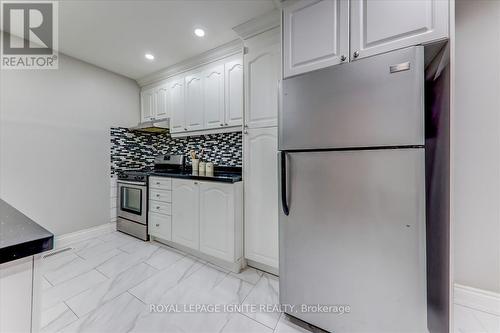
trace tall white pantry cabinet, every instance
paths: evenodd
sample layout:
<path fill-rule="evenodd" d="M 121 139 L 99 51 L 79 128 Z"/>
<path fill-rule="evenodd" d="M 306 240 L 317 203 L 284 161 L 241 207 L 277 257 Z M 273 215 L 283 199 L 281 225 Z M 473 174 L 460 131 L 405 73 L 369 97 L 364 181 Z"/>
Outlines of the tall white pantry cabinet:
<path fill-rule="evenodd" d="M 275 28 L 245 40 L 244 70 L 245 109 L 244 113 L 243 164 L 244 185 L 245 249 L 245 257 L 250 265 L 277 274 L 278 270 L 278 185 L 277 162 L 277 124 L 278 102 L 278 85 L 280 78 L 281 57 L 280 28 Z"/>

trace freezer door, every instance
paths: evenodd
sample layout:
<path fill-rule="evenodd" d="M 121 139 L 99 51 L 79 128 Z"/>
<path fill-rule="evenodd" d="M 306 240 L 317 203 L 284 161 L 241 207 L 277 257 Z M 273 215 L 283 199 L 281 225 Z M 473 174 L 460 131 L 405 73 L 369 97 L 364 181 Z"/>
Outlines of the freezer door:
<path fill-rule="evenodd" d="M 324 329 L 338 333 L 371 332 L 389 333 L 416 332 L 426 332 L 426 295 L 424 149 L 386 149 L 380 150 L 300 152 L 286 154 L 286 168 L 288 189 L 286 199 L 289 210 L 288 217 L 280 209 L 280 303 L 296 305 L 295 311 L 287 310 L 289 314 Z M 301 304 L 350 305 L 350 313 L 317 313 L 300 311 Z"/>
<path fill-rule="evenodd" d="M 349 63 L 334 66 L 287 79 L 282 82 L 279 116 L 279 150 L 334 148 L 414 145 L 424 145 L 424 69 L 423 46 L 417 46 L 399 50 Z"/>

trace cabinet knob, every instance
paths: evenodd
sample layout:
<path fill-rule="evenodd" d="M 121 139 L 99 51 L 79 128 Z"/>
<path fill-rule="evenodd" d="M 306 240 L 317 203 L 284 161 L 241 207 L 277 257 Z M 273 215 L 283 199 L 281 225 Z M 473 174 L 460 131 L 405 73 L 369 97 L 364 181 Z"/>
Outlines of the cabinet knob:
<path fill-rule="evenodd" d="M 220 126 L 224 126 L 223 122 L 222 124 L 221 122 Z"/>
<path fill-rule="evenodd" d="M 156 182 L 157 185 L 160 185 L 160 182 Z"/>
<path fill-rule="evenodd" d="M 157 206 L 156 209 L 160 209 L 160 206 Z"/>
<path fill-rule="evenodd" d="M 244 134 L 248 134 L 248 131 L 246 130 L 243 131 Z"/>
<path fill-rule="evenodd" d="M 347 59 L 345 55 L 341 55 L 340 59 L 342 62 L 346 60 Z"/>
<path fill-rule="evenodd" d="M 184 131 L 187 131 L 187 128 L 184 128 Z"/>
<path fill-rule="evenodd" d="M 358 58 L 359 56 L 359 51 L 355 51 L 353 54 L 354 59 L 355 58 Z"/>
<path fill-rule="evenodd" d="M 199 184 L 197 183 L 199 182 L 194 182 L 195 185 Z"/>
<path fill-rule="evenodd" d="M 159 227 L 159 224 L 156 224 L 156 227 Z"/>
<path fill-rule="evenodd" d="M 156 197 L 160 197 L 160 194 L 156 194 Z"/>
<path fill-rule="evenodd" d="M 225 123 L 225 126 L 228 126 L 228 123 Z"/>

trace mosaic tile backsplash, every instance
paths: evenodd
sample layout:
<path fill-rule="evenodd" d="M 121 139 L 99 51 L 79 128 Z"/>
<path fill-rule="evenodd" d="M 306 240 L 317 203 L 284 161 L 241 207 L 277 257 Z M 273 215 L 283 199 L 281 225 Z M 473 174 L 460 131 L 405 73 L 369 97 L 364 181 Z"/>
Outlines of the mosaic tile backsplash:
<path fill-rule="evenodd" d="M 188 155 L 189 150 L 195 150 L 198 154 L 203 150 L 204 153 L 203 160 L 212 162 L 217 166 L 242 166 L 242 132 L 225 133 L 197 136 L 193 137 L 173 138 L 167 133 L 162 134 L 144 133 L 131 131 L 126 128 L 118 127 L 111 127 L 111 173 L 115 174 L 120 171 L 130 169 L 139 169 L 152 167 L 154 159 L 158 154 L 183 154 Z M 186 158 L 187 163 L 190 164 L 190 158 Z"/>

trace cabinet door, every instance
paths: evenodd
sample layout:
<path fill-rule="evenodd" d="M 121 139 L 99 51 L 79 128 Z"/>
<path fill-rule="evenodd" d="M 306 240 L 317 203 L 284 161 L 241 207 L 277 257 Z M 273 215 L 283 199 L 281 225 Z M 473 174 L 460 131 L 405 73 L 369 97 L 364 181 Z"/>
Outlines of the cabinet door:
<path fill-rule="evenodd" d="M 250 128 L 277 126 L 277 110 L 278 106 L 277 102 L 278 92 L 277 84 L 280 77 L 280 50 L 279 33 L 274 36 L 269 36 L 265 34 L 261 34 L 248 40 L 248 52 L 245 56 L 244 60 L 245 80 L 245 125 Z"/>
<path fill-rule="evenodd" d="M 364 0 L 351 0 L 351 59 L 357 59 L 397 49 L 419 44 L 423 44 L 448 37 L 448 8 L 449 4 L 447 0 L 407 0 L 403 1 L 383 0 L 372 1 Z"/>
<path fill-rule="evenodd" d="M 279 260 L 278 253 L 278 187 L 277 164 L 277 127 L 272 128 L 250 129 L 244 137 L 244 173 L 245 185 L 244 189 L 245 219 L 245 257 L 249 259 L 278 269 Z"/>
<path fill-rule="evenodd" d="M 183 78 L 179 78 L 170 82 L 169 87 L 170 100 L 169 102 L 171 115 L 170 126 L 170 131 L 173 133 L 181 132 L 185 130 L 185 117 L 184 82 Z"/>
<path fill-rule="evenodd" d="M 194 131 L 203 129 L 204 121 L 203 122 L 204 117 L 203 96 L 202 73 L 197 73 L 186 76 L 185 80 L 186 90 L 186 107 L 185 111 L 186 127 L 187 131 Z"/>
<path fill-rule="evenodd" d="M 238 59 L 226 63 L 225 65 L 225 126 L 242 126 L 243 110 L 243 63 L 242 59 Z"/>
<path fill-rule="evenodd" d="M 148 223 L 149 227 L 149 234 L 166 240 L 171 240 L 171 228 L 172 230 L 171 221 L 171 216 L 169 215 L 162 214 L 151 212 L 149 212 L 149 219 Z"/>
<path fill-rule="evenodd" d="M 182 245 L 198 250 L 199 248 L 199 195 L 198 182 L 190 180 L 174 179 L 172 181 L 172 241 L 176 242 Z"/>
<path fill-rule="evenodd" d="M 227 261 L 234 262 L 235 232 L 234 193 L 232 184 L 226 184 L 204 182 L 200 184 L 200 251 Z"/>
<path fill-rule="evenodd" d="M 0 265 L 0 332 L 31 332 L 32 308 L 32 301 L 33 283 L 40 283 L 40 281 L 33 281 L 33 257 L 29 256 L 24 258 L 9 262 Z"/>
<path fill-rule="evenodd" d="M 155 91 L 152 87 L 151 89 L 147 89 L 142 91 L 141 94 L 141 122 L 151 121 L 154 117 L 155 111 Z"/>
<path fill-rule="evenodd" d="M 338 64 L 349 59 L 349 2 L 345 0 L 323 0 L 317 1 L 301 0 L 283 9 L 283 43 L 284 77 L 287 77 Z"/>
<path fill-rule="evenodd" d="M 224 64 L 220 64 L 218 65 L 209 67 L 203 74 L 203 91 L 204 113 L 204 128 L 218 128 L 224 126 Z"/>
<path fill-rule="evenodd" d="M 166 84 L 157 88 L 155 93 L 156 103 L 156 110 L 154 118 L 157 119 L 163 119 L 169 117 L 168 106 L 169 103 L 168 98 L 169 96 L 168 91 L 168 87 Z"/>

